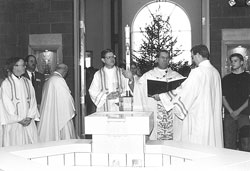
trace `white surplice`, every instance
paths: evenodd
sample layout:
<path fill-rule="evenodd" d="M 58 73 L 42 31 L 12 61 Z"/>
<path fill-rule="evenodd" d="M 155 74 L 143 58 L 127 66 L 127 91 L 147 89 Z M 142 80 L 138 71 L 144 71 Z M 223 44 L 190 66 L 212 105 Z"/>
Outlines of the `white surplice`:
<path fill-rule="evenodd" d="M 38 126 L 38 131 L 39 137 L 41 142 L 54 141 L 77 138 L 75 136 L 75 131 L 72 119 L 75 115 L 74 101 L 71 95 L 70 90 L 64 78 L 58 72 L 54 72 L 46 82 L 45 82 L 43 90 L 41 106 L 40 107 L 41 120 Z"/>
<path fill-rule="evenodd" d="M 172 135 L 172 117 L 171 113 L 167 113 L 162 105 L 160 101 L 157 101 L 150 97 L 148 97 L 147 84 L 147 80 L 149 79 L 151 80 L 166 81 L 171 79 L 182 78 L 183 76 L 169 68 L 167 69 L 160 69 L 156 66 L 155 68 L 143 74 L 134 85 L 133 100 L 133 110 L 136 111 L 153 111 L 154 113 L 154 127 L 152 133 L 151 133 L 149 138 L 152 140 L 171 139 Z M 160 127 L 168 127 L 165 133 L 162 132 Z M 167 117 L 167 119 L 166 119 L 162 117 Z M 163 135 L 165 134 L 171 134 L 169 135 Z M 164 138 L 163 139 L 164 136 L 169 136 Z M 166 125 L 169 124 L 171 125 Z"/>
<path fill-rule="evenodd" d="M 24 77 L 18 78 L 12 74 L 12 75 L 7 78 L 2 82 L 1 89 L 1 101 L 0 99 L 1 115 L 0 120 L 2 126 L 3 132 L 3 146 L 10 146 L 28 144 L 32 143 L 36 143 L 38 139 L 37 128 L 35 124 L 34 120 L 39 121 L 39 112 L 38 112 L 34 89 L 32 85 L 31 81 Z M 22 120 L 27 117 L 32 118 L 31 124 L 25 127 L 18 123 L 18 122 Z"/>
<path fill-rule="evenodd" d="M 174 125 L 174 140 L 218 147 L 223 147 L 222 115 L 222 97 L 221 82 L 221 78 L 218 72 L 211 64 L 209 60 L 205 60 L 199 64 L 199 66 L 191 71 L 187 79 L 183 82 L 181 86 L 174 91 L 171 91 L 160 95 L 161 100 L 167 110 L 174 109 L 172 110 L 175 114 Z"/>
<path fill-rule="evenodd" d="M 104 66 L 99 70 L 95 73 L 94 77 L 90 86 L 89 91 L 90 96 L 93 102 L 96 106 L 97 107 L 96 111 L 119 111 L 119 98 L 110 100 L 107 100 L 107 95 L 111 92 L 118 91 L 120 92 L 122 96 L 126 93 L 127 78 L 125 78 L 122 74 L 122 69 L 117 67 L 116 66 L 110 69 Z"/>
<path fill-rule="evenodd" d="M 2 97 L 1 92 L 1 81 L 0 84 L 0 147 L 4 146 L 3 145 L 3 131 L 1 121 L 2 119 L 1 118 L 3 117 L 2 113 L 4 112 L 3 107 L 2 101 L 1 98 L 2 100 L 1 95 Z"/>

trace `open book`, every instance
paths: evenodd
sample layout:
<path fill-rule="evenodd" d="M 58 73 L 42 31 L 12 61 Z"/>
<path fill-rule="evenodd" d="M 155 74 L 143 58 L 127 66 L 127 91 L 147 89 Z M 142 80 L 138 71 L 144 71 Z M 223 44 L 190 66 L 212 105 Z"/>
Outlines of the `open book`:
<path fill-rule="evenodd" d="M 175 89 L 180 86 L 182 82 L 186 79 L 186 77 L 183 77 L 181 78 L 168 80 L 168 81 L 151 80 L 147 80 L 148 97 L 150 97 L 155 94 L 158 94 L 170 91 L 174 89 Z"/>

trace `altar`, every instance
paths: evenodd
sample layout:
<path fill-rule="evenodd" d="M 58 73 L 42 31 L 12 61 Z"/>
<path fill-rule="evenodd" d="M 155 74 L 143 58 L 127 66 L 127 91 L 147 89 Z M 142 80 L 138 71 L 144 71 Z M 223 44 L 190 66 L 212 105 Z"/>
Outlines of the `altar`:
<path fill-rule="evenodd" d="M 0 170 L 8 171 L 9 170 L 24 170 L 28 171 L 41 170 L 74 170 L 94 170 L 99 169 L 104 170 L 156 170 L 215 170 L 219 171 L 224 170 L 249 170 L 250 166 L 250 153 L 221 148 L 217 148 L 172 141 L 152 141 L 147 138 L 153 128 L 152 117 L 152 113 L 148 112 L 123 112 L 111 112 L 105 113 L 101 112 L 92 114 L 85 118 L 86 126 L 86 133 L 92 134 L 93 139 L 76 139 L 50 142 L 0 148 Z"/>

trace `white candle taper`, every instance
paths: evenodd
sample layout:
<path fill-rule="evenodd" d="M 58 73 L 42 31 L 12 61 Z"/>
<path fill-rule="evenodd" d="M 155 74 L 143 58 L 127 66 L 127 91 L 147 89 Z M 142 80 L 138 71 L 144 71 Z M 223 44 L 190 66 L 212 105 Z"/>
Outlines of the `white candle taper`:
<path fill-rule="evenodd" d="M 126 69 L 130 69 L 130 28 L 127 24 L 125 27 L 125 39 L 126 53 Z"/>
<path fill-rule="evenodd" d="M 125 39 L 126 55 L 126 70 L 130 70 L 130 28 L 127 24 L 125 27 Z M 129 90 L 128 79 L 127 81 L 126 92 L 126 96 L 129 96 Z"/>

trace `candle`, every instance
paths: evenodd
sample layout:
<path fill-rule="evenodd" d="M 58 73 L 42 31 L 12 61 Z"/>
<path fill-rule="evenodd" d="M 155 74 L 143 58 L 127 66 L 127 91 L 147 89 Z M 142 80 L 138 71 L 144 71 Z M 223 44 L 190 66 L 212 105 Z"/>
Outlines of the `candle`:
<path fill-rule="evenodd" d="M 126 63 L 126 70 L 130 70 L 130 28 L 127 24 L 125 27 L 125 46 L 126 50 L 125 48 Z M 126 96 L 129 96 L 129 90 L 128 79 L 125 81 L 127 82 L 126 85 Z"/>
<path fill-rule="evenodd" d="M 125 27 L 125 39 L 126 53 L 126 69 L 130 69 L 130 28 L 127 24 Z"/>
<path fill-rule="evenodd" d="M 130 37 L 130 28 L 127 24 L 125 27 L 125 39 L 129 39 Z"/>

